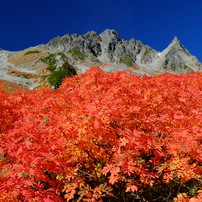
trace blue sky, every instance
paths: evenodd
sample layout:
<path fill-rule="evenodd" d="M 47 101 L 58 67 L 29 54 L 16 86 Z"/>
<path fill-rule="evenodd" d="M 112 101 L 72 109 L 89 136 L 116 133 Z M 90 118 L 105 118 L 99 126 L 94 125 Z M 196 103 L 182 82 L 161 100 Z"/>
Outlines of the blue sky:
<path fill-rule="evenodd" d="M 202 62 L 202 0 L 112 0 L 101 0 L 99 1 L 93 0 L 35 0 L 31 1 L 27 0 L 0 0 L 0 10 L 1 14 L 0 21 L 0 48 L 7 50 L 22 50 L 28 47 L 46 43 L 53 38 L 58 36 L 62 36 L 68 33 L 73 34 L 73 33 L 84 34 L 89 31 L 95 31 L 99 34 L 106 29 L 114 29 L 119 33 L 120 37 L 127 40 L 131 38 L 142 41 L 146 45 L 150 46 L 158 51 L 165 49 L 176 35 L 179 38 L 182 44 L 194 55 Z"/>

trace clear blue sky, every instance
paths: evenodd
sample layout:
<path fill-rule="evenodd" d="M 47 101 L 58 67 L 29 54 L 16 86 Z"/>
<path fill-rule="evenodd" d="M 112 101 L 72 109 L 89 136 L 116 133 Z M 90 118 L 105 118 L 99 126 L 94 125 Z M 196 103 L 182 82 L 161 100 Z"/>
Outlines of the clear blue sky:
<path fill-rule="evenodd" d="M 150 46 L 158 51 L 161 51 L 168 46 L 172 39 L 176 36 L 180 39 L 181 43 L 194 55 L 202 62 L 202 0 L 114 0 L 31 0 L 0 0 L 0 48 L 7 50 L 22 50 L 28 47 L 46 43 L 53 38 L 58 36 L 62 36 L 68 33 L 74 33 L 83 34 L 92 30 L 100 33 L 106 29 L 114 29 L 119 33 L 120 37 L 127 40 L 131 38 L 142 41 L 146 45 Z"/>

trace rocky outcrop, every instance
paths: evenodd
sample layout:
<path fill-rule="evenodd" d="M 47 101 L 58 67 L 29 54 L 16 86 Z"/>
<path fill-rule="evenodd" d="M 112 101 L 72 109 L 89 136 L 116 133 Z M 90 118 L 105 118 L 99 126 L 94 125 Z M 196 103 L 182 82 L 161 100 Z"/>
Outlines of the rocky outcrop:
<path fill-rule="evenodd" d="M 149 46 L 146 46 L 139 41 L 134 39 L 126 40 L 121 39 L 116 31 L 107 29 L 99 35 L 95 32 L 91 31 L 83 35 L 73 34 L 67 34 L 62 37 L 58 37 L 52 40 L 47 44 L 45 45 L 46 49 L 53 51 L 60 52 L 67 52 L 72 49 L 77 49 L 87 55 L 91 54 L 104 63 L 109 62 L 119 62 L 122 57 L 126 56 L 131 59 L 135 64 L 136 61 L 140 61 L 143 63 L 151 63 L 152 59 L 157 52 Z"/>
<path fill-rule="evenodd" d="M 159 56 L 159 57 L 156 61 L 156 66 L 160 69 L 164 69 L 168 71 L 174 71 L 178 69 L 178 70 L 187 71 L 193 70 L 194 71 L 198 71 L 202 66 L 200 62 L 198 61 L 196 57 L 192 56 L 190 52 L 182 45 L 177 37 L 175 37 L 167 48 L 164 50 L 162 52 Z"/>
<path fill-rule="evenodd" d="M 67 34 L 62 37 L 57 37 L 51 40 L 49 43 L 45 45 L 46 49 L 57 52 L 67 52 L 72 49 L 76 49 L 86 54 L 91 54 L 97 57 L 98 57 L 101 52 L 101 46 L 100 41 L 101 43 L 101 38 L 96 32 L 90 31 L 83 35 L 73 34 Z"/>
<path fill-rule="evenodd" d="M 169 71 L 181 70 L 182 71 L 196 71 L 202 68 L 202 64 L 198 61 L 196 57 L 192 56 L 190 52 L 181 44 L 179 40 L 175 37 L 171 43 L 166 49 L 161 52 L 159 52 L 148 46 L 143 44 L 142 42 L 134 39 L 126 40 L 121 39 L 117 32 L 113 30 L 108 29 L 103 32 L 100 35 L 93 31 L 88 32 L 84 35 L 72 34 L 67 34 L 62 37 L 58 37 L 52 40 L 47 44 L 45 46 L 46 49 L 57 52 L 67 52 L 72 49 L 78 50 L 87 55 L 91 55 L 95 57 L 100 61 L 104 63 L 124 63 L 130 66 L 138 66 L 154 70 Z"/>

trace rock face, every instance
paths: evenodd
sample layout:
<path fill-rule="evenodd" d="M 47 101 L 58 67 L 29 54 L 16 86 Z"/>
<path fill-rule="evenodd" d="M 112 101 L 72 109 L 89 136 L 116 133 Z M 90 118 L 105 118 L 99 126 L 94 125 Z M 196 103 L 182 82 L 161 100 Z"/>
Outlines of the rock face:
<path fill-rule="evenodd" d="M 46 45 L 44 46 L 48 49 L 57 52 L 66 52 L 72 49 L 76 49 L 86 54 L 92 54 L 97 57 L 101 52 L 101 38 L 96 32 L 90 31 L 92 32 L 87 32 L 87 33 L 83 35 L 73 34 L 67 34 L 62 37 L 57 37 L 53 39 Z"/>
<path fill-rule="evenodd" d="M 177 69 L 177 68 L 181 70 L 190 71 L 188 70 L 198 71 L 201 66 L 201 64 L 197 59 L 196 57 L 192 56 L 190 52 L 181 44 L 177 37 L 175 37 L 167 48 L 164 50 L 162 52 L 156 60 L 156 66 L 157 66 L 161 69 L 169 70 L 173 71 Z"/>
<path fill-rule="evenodd" d="M 45 46 L 46 49 L 57 52 L 67 52 L 72 49 L 78 50 L 87 55 L 91 55 L 100 61 L 104 63 L 124 63 L 129 66 L 138 66 L 150 69 L 164 71 L 171 71 L 179 70 L 184 72 L 189 71 L 196 71 L 202 68 L 202 64 L 198 61 L 196 57 L 192 56 L 186 48 L 179 41 L 176 36 L 171 43 L 166 49 L 161 52 L 159 52 L 148 46 L 143 44 L 142 42 L 134 39 L 126 40 L 121 39 L 116 31 L 108 29 L 103 32 L 100 35 L 93 31 L 88 32 L 84 35 L 72 34 L 67 34 L 62 37 L 58 37 L 53 39 L 47 44 Z"/>

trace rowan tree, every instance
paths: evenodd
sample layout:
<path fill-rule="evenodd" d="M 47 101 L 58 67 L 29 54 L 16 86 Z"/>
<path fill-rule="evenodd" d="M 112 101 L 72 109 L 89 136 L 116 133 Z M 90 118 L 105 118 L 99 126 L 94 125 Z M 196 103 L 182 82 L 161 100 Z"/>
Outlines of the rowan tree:
<path fill-rule="evenodd" d="M 160 201 L 164 200 L 185 201 L 201 201 L 202 131 L 202 73 L 192 73 L 181 75 L 164 74 L 159 76 L 136 76 L 127 71 L 106 73 L 97 67 L 93 67 L 84 74 L 65 79 L 59 89 L 54 91 L 47 87 L 27 92 L 20 92 L 10 95 L 1 90 L 0 107 L 1 112 L 0 117 L 0 201 L 7 201 L 138 201 Z"/>

